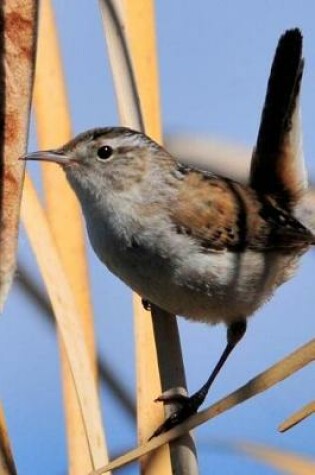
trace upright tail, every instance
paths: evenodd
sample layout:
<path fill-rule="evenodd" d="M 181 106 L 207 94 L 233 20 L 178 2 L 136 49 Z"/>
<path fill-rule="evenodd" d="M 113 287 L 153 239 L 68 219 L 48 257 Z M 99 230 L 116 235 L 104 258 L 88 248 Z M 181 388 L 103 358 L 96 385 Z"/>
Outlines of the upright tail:
<path fill-rule="evenodd" d="M 279 206 L 284 209 L 291 210 L 295 206 L 307 184 L 307 180 L 302 147 L 299 101 L 300 90 L 304 63 L 302 56 L 302 35 L 299 29 L 292 29 L 285 32 L 281 37 L 278 44 L 271 69 L 260 125 L 256 146 L 254 150 L 252 159 L 250 184 L 260 194 L 267 194 L 273 197 Z"/>

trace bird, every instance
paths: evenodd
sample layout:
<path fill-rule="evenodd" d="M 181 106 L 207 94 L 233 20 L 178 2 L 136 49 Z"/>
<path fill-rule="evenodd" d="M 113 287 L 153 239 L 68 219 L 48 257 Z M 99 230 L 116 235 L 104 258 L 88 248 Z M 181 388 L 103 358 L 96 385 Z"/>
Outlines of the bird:
<path fill-rule="evenodd" d="M 185 165 L 144 133 L 124 127 L 100 127 L 83 132 L 60 148 L 30 153 L 20 158 L 54 162 L 61 166 L 81 205 L 91 245 L 99 258 L 109 270 L 142 297 L 143 301 L 157 306 L 172 314 L 210 324 L 224 323 L 227 328 L 227 343 L 221 356 L 205 384 L 191 396 L 161 396 L 157 399 L 167 404 L 175 401 L 181 405 L 157 428 L 152 437 L 168 430 L 195 413 L 203 402 L 213 382 L 231 353 L 246 332 L 247 321 L 273 294 L 278 287 L 294 275 L 300 258 L 315 242 L 314 234 L 295 217 L 295 210 L 307 187 L 307 176 L 302 147 L 299 101 L 304 64 L 302 53 L 303 38 L 300 29 L 294 28 L 284 32 L 278 42 L 271 68 L 256 144 L 253 150 L 249 181 L 247 185 L 196 167 Z"/>

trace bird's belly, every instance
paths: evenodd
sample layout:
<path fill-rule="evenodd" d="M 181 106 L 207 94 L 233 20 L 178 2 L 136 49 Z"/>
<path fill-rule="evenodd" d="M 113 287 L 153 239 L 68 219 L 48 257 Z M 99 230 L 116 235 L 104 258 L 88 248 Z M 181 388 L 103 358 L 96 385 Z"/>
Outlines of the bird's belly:
<path fill-rule="evenodd" d="M 140 246 L 121 246 L 118 240 L 110 240 L 100 245 L 95 239 L 91 239 L 93 247 L 100 258 L 110 270 L 141 296 L 169 312 L 191 319 L 213 323 L 223 321 L 227 323 L 240 318 L 249 316 L 270 297 L 275 289 L 293 274 L 299 257 L 297 253 L 285 254 L 274 252 L 259 253 L 252 251 L 237 253 L 228 252 L 220 253 L 209 253 L 193 252 L 169 256 L 163 256 Z"/>
<path fill-rule="evenodd" d="M 257 309 L 271 297 L 277 287 L 292 277 L 297 266 L 299 257 L 297 253 L 284 255 L 276 252 L 260 253 L 248 251 L 240 253 L 227 252 L 223 254 L 211 254 L 198 265 L 199 256 L 191 258 L 182 275 L 181 281 L 184 282 L 182 297 L 183 307 L 179 313 L 198 320 L 213 323 L 222 321 L 229 323 L 238 319 L 251 316 Z M 189 307 L 190 315 L 185 315 L 185 309 Z"/>
<path fill-rule="evenodd" d="M 243 317 L 247 317 L 251 315 L 265 302 L 271 297 L 276 288 L 292 276 L 297 264 L 297 257 L 272 253 L 266 254 L 248 252 L 242 254 L 230 253 L 219 255 L 214 254 L 209 256 L 198 266 L 199 255 L 195 260 L 192 256 L 191 262 L 170 271 L 169 266 L 142 265 L 140 269 L 136 263 L 132 269 L 138 269 L 134 274 L 132 270 L 123 280 L 139 294 L 161 307 L 175 314 L 184 316 L 191 319 L 212 323 L 224 322 L 228 323 Z"/>

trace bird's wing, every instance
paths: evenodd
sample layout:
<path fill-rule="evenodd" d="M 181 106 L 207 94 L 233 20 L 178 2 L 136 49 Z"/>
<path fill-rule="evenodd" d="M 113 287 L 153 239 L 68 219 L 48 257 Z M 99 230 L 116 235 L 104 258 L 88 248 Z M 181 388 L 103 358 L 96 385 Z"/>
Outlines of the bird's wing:
<path fill-rule="evenodd" d="M 244 247 L 248 237 L 248 204 L 240 190 L 241 186 L 233 181 L 197 170 L 190 169 L 189 173 L 183 179 L 178 189 L 176 199 L 169 208 L 168 212 L 171 220 L 175 226 L 177 232 L 193 237 L 199 245 L 209 252 L 218 252 L 226 250 L 239 250 Z"/>
<path fill-rule="evenodd" d="M 221 252 L 225 251 L 238 252 L 248 249 L 259 251 L 266 251 L 274 249 L 291 249 L 314 241 L 313 235 L 289 212 L 281 208 L 269 197 L 260 196 L 251 188 L 228 179 L 214 175 L 195 169 L 191 169 L 177 184 L 176 197 L 168 207 L 167 212 L 172 223 L 177 233 L 192 237 L 199 246 L 206 252 Z"/>
<path fill-rule="evenodd" d="M 279 41 L 272 66 L 256 145 L 252 159 L 250 184 L 259 194 L 272 196 L 279 206 L 290 211 L 301 196 L 302 191 L 307 187 L 307 178 L 302 147 L 300 115 L 299 98 L 303 70 L 302 47 L 302 36 L 298 28 L 286 31 Z"/>

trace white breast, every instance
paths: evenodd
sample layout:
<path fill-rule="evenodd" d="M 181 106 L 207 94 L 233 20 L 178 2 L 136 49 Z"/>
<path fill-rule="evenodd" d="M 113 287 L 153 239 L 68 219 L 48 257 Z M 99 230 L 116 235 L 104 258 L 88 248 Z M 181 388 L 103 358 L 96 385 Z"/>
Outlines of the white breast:
<path fill-rule="evenodd" d="M 100 216 L 96 213 L 86 216 L 89 236 L 93 247 L 97 255 L 110 270 L 141 296 L 172 313 L 196 320 L 212 323 L 223 321 L 227 323 L 240 318 L 249 316 L 271 296 L 275 289 L 293 275 L 299 256 L 296 252 L 284 255 L 276 252 L 261 253 L 250 251 L 239 253 L 226 252 L 220 253 L 204 253 L 190 237 L 177 234 L 166 225 L 164 220 L 158 217 L 150 217 L 147 225 L 137 229 L 137 222 L 131 219 L 126 223 L 127 212 L 123 219 L 120 213 L 119 219 L 125 220 L 123 225 L 111 216 Z"/>

